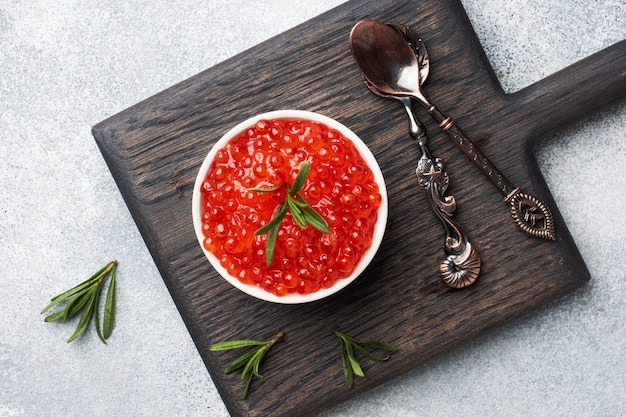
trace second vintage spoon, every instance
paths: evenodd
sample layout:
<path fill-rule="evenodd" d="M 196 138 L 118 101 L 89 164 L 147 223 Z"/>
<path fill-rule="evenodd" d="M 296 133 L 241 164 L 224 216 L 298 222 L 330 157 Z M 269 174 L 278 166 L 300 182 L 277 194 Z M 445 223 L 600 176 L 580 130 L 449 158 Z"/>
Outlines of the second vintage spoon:
<path fill-rule="evenodd" d="M 409 117 L 410 125 L 409 131 L 412 138 L 417 141 L 422 153 L 417 166 L 416 173 L 418 180 L 426 196 L 432 211 L 443 224 L 446 235 L 444 248 L 447 255 L 446 259 L 439 266 L 440 277 L 443 283 L 450 287 L 459 289 L 473 284 L 479 276 L 482 263 L 478 252 L 470 242 L 458 222 L 452 218 L 456 207 L 456 199 L 452 196 L 444 196 L 449 184 L 449 176 L 444 170 L 443 159 L 433 157 L 427 147 L 427 138 L 425 128 L 414 116 L 409 100 L 401 100 Z"/>
<path fill-rule="evenodd" d="M 369 90 L 380 97 L 397 99 L 403 104 L 409 119 L 409 132 L 412 139 L 416 140 L 422 154 L 418 162 L 416 173 L 417 178 L 432 211 L 442 224 L 446 235 L 444 245 L 444 251 L 447 256 L 439 265 L 439 273 L 442 282 L 449 287 L 458 289 L 466 287 L 474 283 L 479 276 L 482 263 L 478 252 L 469 241 L 465 233 L 458 222 L 453 219 L 453 215 L 456 208 L 456 199 L 452 196 L 445 196 L 449 183 L 449 176 L 444 170 L 444 165 L 442 159 L 433 157 L 427 147 L 427 137 L 425 128 L 413 113 L 410 98 L 384 95 L 374 85 L 364 82 Z M 429 75 L 427 68 L 419 74 L 425 78 Z"/>

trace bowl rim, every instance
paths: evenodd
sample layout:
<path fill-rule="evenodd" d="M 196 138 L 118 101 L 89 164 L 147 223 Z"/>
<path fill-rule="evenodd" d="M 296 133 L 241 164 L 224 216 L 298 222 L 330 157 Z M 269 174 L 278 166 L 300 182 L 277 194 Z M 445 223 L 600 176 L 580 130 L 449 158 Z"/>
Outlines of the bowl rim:
<path fill-rule="evenodd" d="M 194 185 L 192 197 L 192 215 L 194 228 L 197 240 L 203 253 L 220 276 L 236 288 L 255 298 L 280 304 L 298 304 L 316 301 L 325 298 L 342 290 L 358 278 L 371 262 L 381 245 L 387 224 L 388 214 L 388 197 L 384 178 L 378 162 L 367 145 L 350 129 L 341 123 L 327 116 L 314 112 L 302 110 L 274 110 L 255 115 L 239 123 L 226 132 L 211 148 L 198 171 Z M 372 171 L 381 196 L 381 204 L 378 210 L 378 218 L 375 225 L 371 245 L 361 259 L 352 274 L 335 282 L 330 288 L 322 288 L 312 293 L 306 294 L 288 294 L 284 296 L 278 296 L 257 286 L 243 283 L 228 273 L 214 254 L 205 249 L 202 243 L 204 239 L 201 216 L 200 203 L 201 188 L 209 168 L 218 150 L 222 148 L 237 135 L 260 120 L 280 119 L 281 118 L 297 118 L 310 120 L 322 123 L 333 129 L 337 130 L 354 143 L 360 154 Z"/>

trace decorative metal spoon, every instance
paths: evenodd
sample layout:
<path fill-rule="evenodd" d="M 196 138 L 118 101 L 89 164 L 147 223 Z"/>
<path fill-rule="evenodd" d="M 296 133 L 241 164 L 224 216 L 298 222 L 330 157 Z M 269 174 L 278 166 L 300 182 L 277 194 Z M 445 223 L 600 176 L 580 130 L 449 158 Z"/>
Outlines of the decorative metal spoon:
<path fill-rule="evenodd" d="M 510 204 L 512 217 L 517 226 L 532 237 L 556 240 L 553 217 L 547 205 L 535 197 L 521 192 L 519 187 L 514 187 L 503 175 L 455 124 L 454 120 L 429 101 L 423 93 L 420 85 L 426 79 L 420 75 L 420 65 L 424 66 L 424 60 L 420 63 L 414 49 L 418 45 L 410 45 L 407 39 L 411 33 L 410 27 L 386 24 L 373 20 L 365 20 L 356 24 L 351 31 L 350 40 L 353 54 L 362 76 L 367 84 L 375 85 L 378 91 L 388 96 L 405 97 L 413 98 L 426 107 L 441 129 L 447 133 L 449 137 L 504 196 L 504 202 Z M 404 35 L 397 28 L 404 27 Z M 422 57 L 428 62 L 427 54 Z M 421 49 L 425 52 L 425 48 L 422 43 Z"/>
<path fill-rule="evenodd" d="M 449 177 L 445 171 L 442 159 L 433 157 L 427 147 L 427 138 L 425 129 L 421 122 L 415 117 L 411 106 L 411 99 L 407 97 L 390 96 L 381 92 L 371 83 L 365 82 L 366 86 L 375 94 L 387 98 L 391 98 L 401 101 L 407 113 L 409 120 L 409 132 L 411 137 L 416 140 L 422 153 L 417 166 L 416 173 L 419 183 L 423 190 L 432 211 L 442 223 L 446 236 L 444 246 L 444 250 L 447 256 L 445 260 L 441 262 L 439 269 L 440 277 L 443 283 L 450 287 L 459 289 L 470 285 L 475 282 L 479 275 L 481 266 L 481 260 L 479 254 L 467 238 L 460 225 L 452 217 L 456 208 L 456 199 L 452 196 L 444 196 L 449 184 Z M 427 76 L 427 68 L 423 74 Z"/>

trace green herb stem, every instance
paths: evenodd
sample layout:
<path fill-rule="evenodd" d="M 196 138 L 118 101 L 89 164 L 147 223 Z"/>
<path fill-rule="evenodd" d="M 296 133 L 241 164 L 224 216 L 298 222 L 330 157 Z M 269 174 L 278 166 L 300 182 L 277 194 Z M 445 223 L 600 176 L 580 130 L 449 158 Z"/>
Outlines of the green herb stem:
<path fill-rule="evenodd" d="M 361 366 L 355 355 L 356 351 L 371 360 L 380 362 L 388 360 L 393 352 L 399 350 L 396 346 L 390 343 L 362 341 L 355 339 L 341 332 L 334 330 L 335 335 L 340 339 L 343 370 L 347 387 L 351 388 L 354 380 L 354 376 L 363 377 L 365 376 Z M 388 351 L 391 352 L 384 356 L 376 356 L 365 348 Z"/>
<path fill-rule="evenodd" d="M 41 315 L 60 303 L 66 302 L 64 308 L 46 316 L 44 322 L 51 322 L 59 320 L 63 323 L 82 312 L 79 322 L 74 332 L 67 341 L 69 343 L 75 340 L 83 334 L 92 320 L 94 320 L 97 333 L 101 341 L 106 344 L 106 340 L 110 337 L 112 331 L 114 314 L 117 261 L 111 261 L 85 281 L 51 299 L 51 303 L 42 310 Z M 105 282 L 109 275 L 111 275 L 104 307 L 104 314 L 102 328 L 102 332 L 98 316 L 100 295 Z"/>
<path fill-rule="evenodd" d="M 241 379 L 246 379 L 243 395 L 243 399 L 247 398 L 250 386 L 254 377 L 261 378 L 262 376 L 259 371 L 260 365 L 270 348 L 284 337 L 284 332 L 279 332 L 274 338 L 268 341 L 248 340 L 235 340 L 217 343 L 210 347 L 210 351 L 219 351 L 243 348 L 246 347 L 253 347 L 245 353 L 234 360 L 225 368 L 224 373 L 227 374 L 243 368 Z"/>
<path fill-rule="evenodd" d="M 262 227 L 255 231 L 255 235 L 261 235 L 267 233 L 268 237 L 266 243 L 266 262 L 269 267 L 272 263 L 273 255 L 277 236 L 280 225 L 288 209 L 295 223 L 301 228 L 305 228 L 310 225 L 323 233 L 329 233 L 329 227 L 326 221 L 313 207 L 309 205 L 301 194 L 300 191 L 304 184 L 310 168 L 310 162 L 307 161 L 302 164 L 298 173 L 292 185 L 286 184 L 273 186 L 265 188 L 250 188 L 249 191 L 262 192 L 269 192 L 276 191 L 285 185 L 286 189 L 285 200 L 279 205 L 273 218 Z"/>

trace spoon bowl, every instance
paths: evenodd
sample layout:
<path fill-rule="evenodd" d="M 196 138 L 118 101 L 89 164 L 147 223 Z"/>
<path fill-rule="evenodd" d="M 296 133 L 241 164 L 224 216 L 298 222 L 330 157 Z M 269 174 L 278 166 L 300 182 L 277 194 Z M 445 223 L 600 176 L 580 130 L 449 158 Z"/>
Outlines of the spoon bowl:
<path fill-rule="evenodd" d="M 407 41 L 399 31 L 400 25 L 387 25 L 374 20 L 365 20 L 356 24 L 353 28 L 350 35 L 351 47 L 354 58 L 365 82 L 374 86 L 381 94 L 399 97 L 412 97 L 428 102 L 421 91 L 420 82 L 424 82 L 428 73 L 428 69 L 421 75 L 417 56 Z"/>

